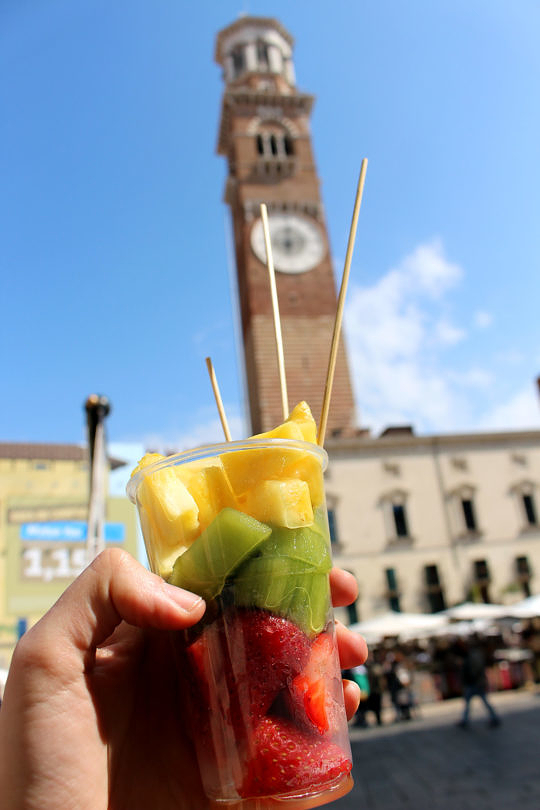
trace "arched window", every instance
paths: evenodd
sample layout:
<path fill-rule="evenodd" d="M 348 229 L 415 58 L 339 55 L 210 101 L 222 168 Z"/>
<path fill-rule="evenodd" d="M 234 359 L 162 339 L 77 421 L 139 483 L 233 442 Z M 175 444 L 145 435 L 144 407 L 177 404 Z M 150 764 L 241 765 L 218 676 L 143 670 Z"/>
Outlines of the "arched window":
<path fill-rule="evenodd" d="M 288 156 L 292 156 L 294 153 L 293 144 L 293 140 L 287 132 L 284 136 L 283 142 L 285 154 Z"/>
<path fill-rule="evenodd" d="M 243 46 L 238 45 L 231 52 L 232 63 L 233 67 L 233 74 L 234 78 L 240 75 L 243 71 L 245 67 L 245 59 L 244 50 Z"/>
<path fill-rule="evenodd" d="M 258 70 L 267 72 L 269 69 L 269 53 L 268 44 L 262 40 L 258 40 L 256 44 L 257 64 Z"/>
<path fill-rule="evenodd" d="M 293 139 L 287 131 L 277 124 L 271 125 L 265 126 L 256 136 L 256 150 L 258 155 L 268 158 L 283 158 L 292 156 L 294 153 Z"/>

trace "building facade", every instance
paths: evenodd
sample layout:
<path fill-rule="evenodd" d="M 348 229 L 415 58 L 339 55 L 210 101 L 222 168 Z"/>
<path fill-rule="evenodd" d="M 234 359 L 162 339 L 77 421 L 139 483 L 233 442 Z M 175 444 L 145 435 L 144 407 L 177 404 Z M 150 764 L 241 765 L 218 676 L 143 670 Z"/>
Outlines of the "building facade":
<path fill-rule="evenodd" d="M 435 612 L 466 600 L 511 603 L 540 590 L 540 431 L 486 433 L 434 436 L 415 436 L 410 428 L 388 429 L 380 438 L 331 439 L 326 443 L 330 458 L 326 484 L 335 562 L 355 574 L 359 583 L 359 598 L 347 618 L 363 620 L 392 609 L 408 612 Z"/>
<path fill-rule="evenodd" d="M 0 669 L 8 665 L 16 641 L 25 629 L 35 623 L 58 598 L 67 586 L 86 565 L 86 522 L 88 518 L 89 479 L 87 448 L 76 445 L 0 443 L 0 582 L 2 586 L 0 597 Z M 107 497 L 105 537 L 108 545 L 123 547 L 137 557 L 136 511 L 126 497 Z M 114 468 L 123 463 L 109 458 L 109 465 Z"/>

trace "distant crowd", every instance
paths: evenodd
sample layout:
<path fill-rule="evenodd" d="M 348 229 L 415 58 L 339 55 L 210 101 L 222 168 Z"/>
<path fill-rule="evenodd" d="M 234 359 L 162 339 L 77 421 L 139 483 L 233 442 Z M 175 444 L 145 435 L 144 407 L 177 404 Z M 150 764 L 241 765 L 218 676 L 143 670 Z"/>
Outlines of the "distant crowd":
<path fill-rule="evenodd" d="M 365 665 L 344 672 L 344 676 L 359 683 L 362 699 L 352 724 L 364 727 L 373 724 L 382 725 L 385 717 L 397 722 L 411 720 L 420 704 L 458 697 L 466 697 L 474 686 L 478 694 L 522 687 L 528 684 L 540 684 L 540 617 L 524 622 L 500 625 L 486 635 L 474 633 L 468 636 L 445 636 L 401 643 L 388 639 L 370 647 L 370 653 Z M 496 725 L 497 721 L 492 715 L 491 722 Z"/>

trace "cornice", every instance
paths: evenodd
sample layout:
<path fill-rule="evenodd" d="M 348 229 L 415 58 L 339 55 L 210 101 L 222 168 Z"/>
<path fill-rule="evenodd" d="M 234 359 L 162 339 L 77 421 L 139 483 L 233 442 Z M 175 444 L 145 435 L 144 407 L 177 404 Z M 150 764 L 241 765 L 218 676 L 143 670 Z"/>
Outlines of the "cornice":
<path fill-rule="evenodd" d="M 325 447 L 330 456 L 345 456 L 382 451 L 393 451 L 421 449 L 433 452 L 454 449 L 458 446 L 470 448 L 492 446 L 497 446 L 501 447 L 527 444 L 540 447 L 540 430 L 525 430 L 523 431 L 512 431 L 442 434 L 427 436 L 404 435 L 375 437 L 363 435 L 356 437 L 328 438 Z"/>
<path fill-rule="evenodd" d="M 299 107 L 308 112 L 312 109 L 315 98 L 313 94 L 296 91 L 289 93 L 282 93 L 274 91 L 262 90 L 256 90 L 246 87 L 236 87 L 226 89 L 223 96 L 224 103 L 229 103 L 238 105 L 243 104 L 247 106 L 258 105 L 272 107 Z"/>

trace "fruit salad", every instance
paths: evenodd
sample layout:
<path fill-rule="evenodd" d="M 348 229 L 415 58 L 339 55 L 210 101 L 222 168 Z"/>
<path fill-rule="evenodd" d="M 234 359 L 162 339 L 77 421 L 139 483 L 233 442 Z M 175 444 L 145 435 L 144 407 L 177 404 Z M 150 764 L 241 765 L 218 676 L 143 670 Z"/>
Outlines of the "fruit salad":
<path fill-rule="evenodd" d="M 250 439 L 166 458 L 153 453 L 144 457 L 134 471 L 127 492 L 136 501 L 151 567 L 170 583 L 202 595 L 208 605 L 204 618 L 182 638 L 181 651 L 189 673 L 186 694 L 203 782 L 209 798 L 220 802 L 249 801 L 278 799 L 298 808 L 313 807 L 350 790 L 351 757 L 329 592 L 330 548 L 323 482 L 326 453 L 315 445 L 316 427 L 307 403 L 300 403 L 281 426 Z"/>

